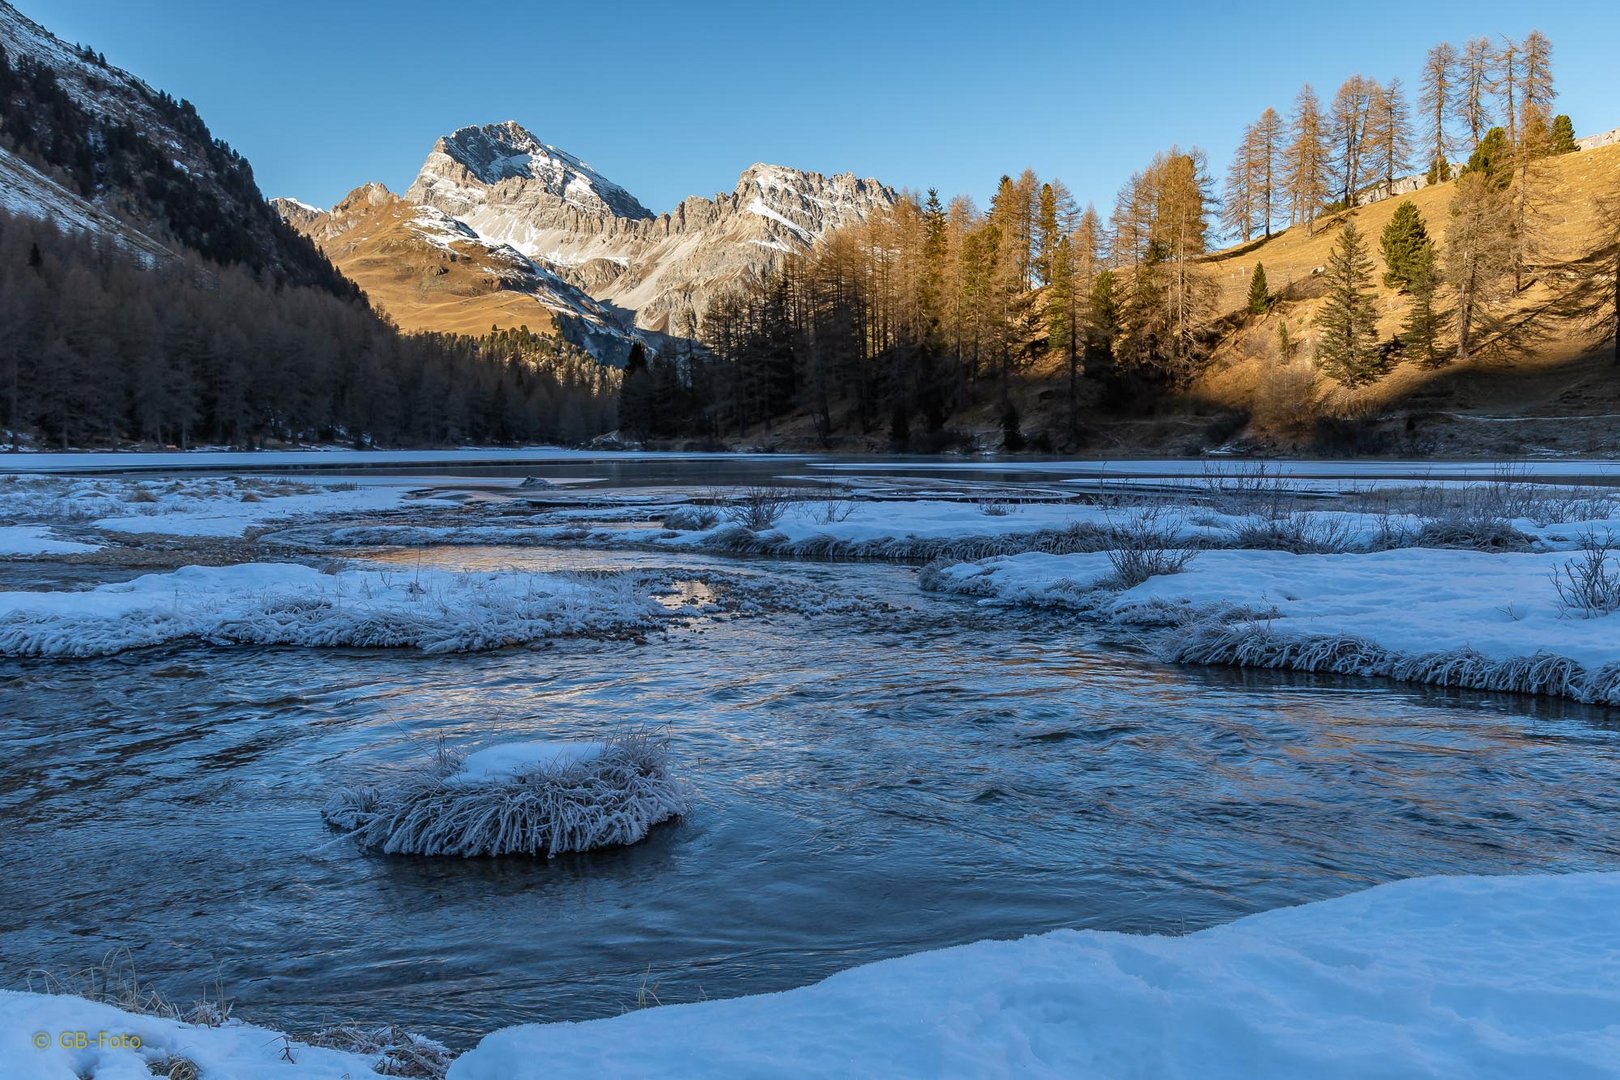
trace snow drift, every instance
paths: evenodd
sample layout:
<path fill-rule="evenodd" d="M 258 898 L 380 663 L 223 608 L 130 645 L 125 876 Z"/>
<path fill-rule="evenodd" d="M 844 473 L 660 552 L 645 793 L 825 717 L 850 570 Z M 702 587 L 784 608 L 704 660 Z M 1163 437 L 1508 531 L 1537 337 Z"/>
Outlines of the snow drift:
<path fill-rule="evenodd" d="M 440 752 L 428 766 L 401 774 L 377 786 L 352 788 L 338 792 L 322 810 L 330 825 L 353 834 L 364 847 L 390 854 L 477 856 L 561 854 L 640 842 L 654 825 L 686 813 L 686 788 L 670 774 L 667 742 L 644 734 L 623 734 L 601 743 L 525 743 L 497 745 L 465 757 Z"/>
<path fill-rule="evenodd" d="M 0 593 L 0 656 L 86 657 L 188 639 L 218 644 L 391 647 L 415 647 L 427 652 L 478 651 L 562 636 L 628 633 L 654 626 L 663 610 L 627 579 L 599 579 L 552 573 L 348 570 L 329 575 L 299 564 L 253 563 L 224 567 L 193 566 L 82 591 Z"/>
<path fill-rule="evenodd" d="M 1109 590 L 1106 557 L 1093 554 L 1048 555 L 1036 553 L 934 567 L 923 577 L 924 586 L 1010 603 L 1066 605 L 1124 627 L 1171 627 L 1160 652 L 1171 661 L 1386 677 L 1441 686 L 1532 693 L 1620 706 L 1620 612 L 1579 619 L 1568 613 L 1552 577 L 1571 559 L 1567 552 L 1505 553 L 1412 548 L 1360 554 L 1298 555 L 1277 551 L 1206 551 L 1180 574 L 1155 576 L 1125 591 Z"/>
<path fill-rule="evenodd" d="M 1620 872 L 1506 877 L 1430 877 L 1385 885 L 1337 899 L 1259 914 L 1183 937 L 1066 931 L 927 952 L 854 968 L 814 985 L 782 993 L 640 1010 L 591 1022 L 522 1025 L 493 1032 L 451 1066 L 448 1080 L 522 1080 L 541 1077 L 992 1076 L 1178 1080 L 1383 1080 L 1396 1077 L 1614 1078 L 1620 1050 Z M 287 1041 L 273 1031 L 237 1022 L 210 1028 L 126 1011 L 77 997 L 0 991 L 0 1052 L 15 1074 L 41 1080 L 150 1075 L 147 1063 L 182 1056 L 200 1066 L 205 1077 L 359 1078 L 382 1068 L 376 1057 Z M 34 1049 L 32 1033 L 92 1032 L 90 1047 Z M 94 1046 L 95 1032 L 137 1035 L 140 1049 Z"/>
<path fill-rule="evenodd" d="M 498 1080 L 602 1076 L 1019 1076 L 1222 1080 L 1226 1078 L 1613 1077 L 1620 1059 L 1620 873 L 1557 876 L 1425 878 L 1383 886 L 1339 899 L 1261 914 L 1183 937 L 1064 931 L 1012 941 L 988 941 L 870 964 L 791 992 L 637 1011 L 607 1020 L 513 1027 L 492 1034 L 451 1066 L 450 1080 Z"/>

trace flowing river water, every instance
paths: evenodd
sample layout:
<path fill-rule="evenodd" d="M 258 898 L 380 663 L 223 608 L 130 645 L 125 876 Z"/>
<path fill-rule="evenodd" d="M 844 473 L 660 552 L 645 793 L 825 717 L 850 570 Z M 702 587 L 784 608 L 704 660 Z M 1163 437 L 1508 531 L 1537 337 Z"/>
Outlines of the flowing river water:
<path fill-rule="evenodd" d="M 443 547 L 382 557 L 447 567 L 560 569 L 669 568 L 697 582 L 715 573 L 755 575 L 862 597 L 870 612 L 699 619 L 639 642 L 578 640 L 464 656 L 385 650 L 178 646 L 79 661 L 0 661 L 5 753 L 1 757 L 0 985 L 21 986 L 33 971 L 67 975 L 125 947 L 137 975 L 182 1002 L 221 987 L 247 1020 L 309 1031 L 342 1020 L 396 1022 L 463 1047 L 502 1024 L 614 1016 L 651 994 L 666 1004 L 793 988 L 859 963 L 924 949 L 1070 927 L 1177 933 L 1410 875 L 1619 867 L 1620 727 L 1615 713 L 1523 698 L 1338 679 L 1165 667 L 1079 621 L 920 592 L 914 568 L 548 548 Z M 368 855 L 322 826 L 318 807 L 335 788 L 448 743 L 595 735 L 622 725 L 661 724 L 697 797 L 691 816 L 631 848 L 548 861 L 428 859 Z"/>

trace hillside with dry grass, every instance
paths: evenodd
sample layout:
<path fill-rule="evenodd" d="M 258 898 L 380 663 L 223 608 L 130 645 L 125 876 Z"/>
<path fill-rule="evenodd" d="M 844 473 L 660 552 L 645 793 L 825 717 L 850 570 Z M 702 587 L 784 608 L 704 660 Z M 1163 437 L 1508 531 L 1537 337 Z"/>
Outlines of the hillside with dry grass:
<path fill-rule="evenodd" d="M 363 289 L 372 303 L 404 330 L 482 335 L 493 329 L 515 329 L 524 326 L 537 333 L 555 333 L 554 313 L 536 297 L 528 262 L 510 251 L 492 247 L 471 234 L 461 235 L 448 224 L 423 220 L 418 207 L 399 199 L 378 185 L 367 185 L 355 190 L 329 212 L 312 212 L 295 204 L 277 207 L 289 223 L 309 235 L 340 270 Z"/>
<path fill-rule="evenodd" d="M 1551 453 L 1620 454 L 1620 370 L 1615 366 L 1613 337 L 1576 310 L 1614 295 L 1616 245 L 1613 222 L 1603 219 L 1602 202 L 1620 195 L 1620 144 L 1612 143 L 1540 161 L 1533 221 L 1534 238 L 1523 289 L 1498 307 L 1492 320 L 1511 332 L 1488 339 L 1472 358 L 1431 366 L 1403 356 L 1398 344 L 1411 299 L 1385 283 L 1378 238 L 1404 200 L 1416 205 L 1434 242 L 1442 250 L 1457 181 L 1440 183 L 1323 217 L 1311 232 L 1300 225 L 1199 259 L 1215 290 L 1208 361 L 1186 385 L 1164 396 L 1112 402 L 1095 381 L 1084 379 L 1085 437 L 1080 445 L 1058 447 L 1093 454 L 1185 454 L 1230 447 L 1260 452 L 1443 455 Z M 1353 220 L 1372 254 L 1380 346 L 1389 354 L 1390 370 L 1370 385 L 1348 389 L 1317 369 L 1314 325 L 1324 303 L 1323 268 L 1345 222 Z M 1043 349 L 1048 320 L 1038 313 L 1046 298 L 1037 294 L 1037 316 L 1030 335 L 1033 357 L 1013 395 L 1028 432 L 1057 431 L 1063 425 L 1065 369 L 1061 358 Z M 997 439 L 1000 404 L 990 402 L 958 419 L 985 446 Z M 1262 264 L 1274 302 L 1264 315 L 1247 312 L 1251 274 Z M 1293 342 L 1292 360 L 1284 362 L 1277 339 L 1284 326 Z M 1437 301 L 1444 310 L 1454 306 L 1452 292 L 1443 286 Z"/>

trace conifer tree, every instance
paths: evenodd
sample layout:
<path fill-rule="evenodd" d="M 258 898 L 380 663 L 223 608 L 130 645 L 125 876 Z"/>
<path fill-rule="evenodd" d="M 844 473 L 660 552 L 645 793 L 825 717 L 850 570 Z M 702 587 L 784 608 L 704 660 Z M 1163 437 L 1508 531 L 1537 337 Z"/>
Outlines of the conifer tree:
<path fill-rule="evenodd" d="M 1433 261 L 1433 243 L 1427 232 L 1425 224 L 1415 204 L 1404 199 L 1381 234 L 1380 246 L 1386 269 L 1382 279 L 1385 285 L 1409 293 L 1420 264 L 1423 260 Z"/>
<path fill-rule="evenodd" d="M 1022 452 L 1028 443 L 1021 429 L 1021 418 L 1016 406 L 1009 400 L 1004 406 L 1001 418 L 1001 425 L 1003 433 L 1003 449 L 1009 452 Z"/>
<path fill-rule="evenodd" d="M 1506 131 L 1500 127 L 1493 127 L 1480 142 L 1461 171 L 1461 175 L 1478 174 L 1499 190 L 1505 189 L 1512 181 L 1512 151 Z"/>
<path fill-rule="evenodd" d="M 1277 219 L 1280 199 L 1279 183 L 1281 178 L 1283 161 L 1283 122 L 1275 109 L 1267 107 L 1254 128 L 1255 146 L 1255 168 L 1256 206 L 1263 234 L 1269 239 Z"/>
<path fill-rule="evenodd" d="M 1553 154 L 1564 154 L 1574 152 L 1579 149 L 1575 138 L 1575 134 L 1571 118 L 1566 114 L 1559 114 L 1554 118 L 1551 131 L 1551 135 L 1553 146 Z"/>
<path fill-rule="evenodd" d="M 1376 309 L 1372 290 L 1373 266 L 1363 240 L 1353 222 L 1346 222 L 1328 259 L 1325 275 L 1328 291 L 1325 304 L 1316 318 L 1318 363 L 1327 373 L 1347 386 L 1356 386 L 1374 380 L 1380 372 L 1380 360 L 1376 345 Z"/>
<path fill-rule="evenodd" d="M 1055 249 L 1061 236 L 1057 195 L 1051 183 L 1045 183 L 1040 188 L 1036 230 L 1036 260 L 1035 264 L 1037 283 L 1042 286 L 1050 284 L 1053 280 Z"/>
<path fill-rule="evenodd" d="M 1519 140 L 1519 112 L 1518 99 L 1522 69 L 1522 56 L 1519 43 L 1504 36 L 1500 48 L 1495 52 L 1490 84 L 1491 91 L 1496 95 L 1501 116 L 1506 127 L 1507 142 L 1510 147 L 1517 147 Z"/>
<path fill-rule="evenodd" d="M 1098 272 L 1093 281 L 1088 300 L 1088 348 L 1105 358 L 1112 359 L 1120 322 L 1114 272 L 1110 269 L 1104 268 Z"/>
<path fill-rule="evenodd" d="M 1298 343 L 1291 330 L 1289 323 L 1285 319 L 1279 321 L 1277 327 L 1277 349 L 1279 358 L 1284 365 L 1292 362 L 1297 351 Z"/>
<path fill-rule="evenodd" d="M 1078 433 L 1078 382 L 1083 335 L 1082 320 L 1082 301 L 1077 282 L 1075 251 L 1070 236 L 1063 236 L 1057 241 L 1050 258 L 1050 281 L 1047 294 L 1048 334 L 1049 349 L 1063 357 L 1067 374 L 1067 421 L 1071 438 Z"/>
<path fill-rule="evenodd" d="M 1439 341 L 1447 320 L 1435 303 L 1440 279 L 1437 254 L 1432 244 L 1428 244 L 1415 258 L 1410 267 L 1407 290 L 1411 298 L 1408 314 L 1402 328 L 1402 341 L 1405 352 L 1431 366 L 1443 363 L 1444 355 L 1439 348 Z"/>
<path fill-rule="evenodd" d="M 1221 210 L 1221 220 L 1228 233 L 1243 243 L 1249 242 L 1256 232 L 1257 218 L 1257 180 L 1261 172 L 1259 165 L 1259 141 L 1256 127 L 1252 125 L 1245 129 L 1227 173 Z"/>
<path fill-rule="evenodd" d="M 1256 315 L 1264 314 L 1269 309 L 1271 300 L 1263 265 L 1257 262 L 1251 278 L 1247 301 L 1247 308 L 1250 313 Z"/>
<path fill-rule="evenodd" d="M 1364 136 L 1367 145 L 1368 175 L 1383 180 L 1386 197 L 1393 192 L 1395 179 L 1406 171 L 1411 153 L 1410 117 L 1401 81 L 1397 78 L 1384 85 L 1371 84 L 1370 98 Z"/>
<path fill-rule="evenodd" d="M 1368 147 L 1367 128 L 1375 83 L 1358 74 L 1347 79 L 1340 87 L 1333 102 L 1329 124 L 1333 150 L 1330 158 L 1334 187 L 1345 207 L 1355 207 L 1358 193 L 1364 181 L 1363 158 Z"/>

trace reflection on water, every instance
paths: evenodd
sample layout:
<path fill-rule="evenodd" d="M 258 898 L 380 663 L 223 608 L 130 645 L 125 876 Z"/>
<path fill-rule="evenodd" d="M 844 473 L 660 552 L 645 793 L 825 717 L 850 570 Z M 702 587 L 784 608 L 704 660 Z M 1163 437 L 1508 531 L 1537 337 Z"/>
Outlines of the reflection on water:
<path fill-rule="evenodd" d="M 391 651 L 182 647 L 95 661 L 0 663 L 7 722 L 0 777 L 7 878 L 0 903 L 0 979 L 17 986 L 27 968 L 70 971 L 128 944 L 142 976 L 182 999 L 220 979 L 247 1018 L 304 1029 L 347 1018 L 395 1021 L 467 1044 L 477 1033 L 512 1022 L 614 1015 L 630 1005 L 645 974 L 666 1003 L 782 989 L 885 955 L 1068 926 L 1173 932 L 1414 874 L 1615 867 L 1620 741 L 1601 713 L 1516 699 L 1277 675 L 1166 669 L 1106 646 L 1085 629 L 916 593 L 910 569 L 867 565 L 762 563 L 725 559 L 711 565 L 835 586 L 898 605 L 900 611 L 858 620 L 780 616 L 713 623 L 636 643 L 591 641 L 450 658 Z M 700 797 L 692 817 L 631 849 L 556 860 L 437 860 L 367 856 L 320 826 L 318 807 L 328 792 L 366 770 L 426 753 L 435 740 L 592 736 L 622 724 L 663 724 Z M 695 556 L 458 548 L 398 556 L 461 565 L 580 569 L 662 564 L 675 557 L 699 579 L 711 564 Z"/>

